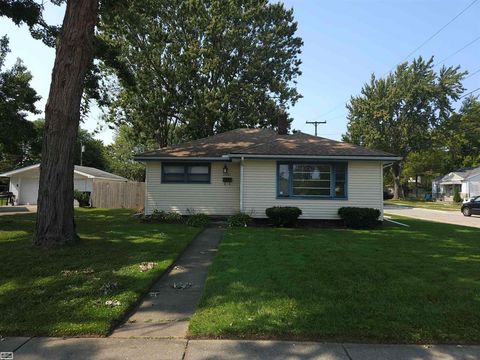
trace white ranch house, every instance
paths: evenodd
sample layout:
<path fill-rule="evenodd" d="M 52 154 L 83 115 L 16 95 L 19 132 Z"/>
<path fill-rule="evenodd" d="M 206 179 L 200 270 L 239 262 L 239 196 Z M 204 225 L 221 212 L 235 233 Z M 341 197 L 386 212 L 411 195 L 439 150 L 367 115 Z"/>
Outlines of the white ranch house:
<path fill-rule="evenodd" d="M 267 129 L 250 129 L 242 128 L 209 137 L 137 155 L 136 160 L 146 163 L 146 180 L 145 213 L 150 214 L 155 210 L 174 211 L 186 215 L 189 209 L 212 215 L 230 215 L 242 211 L 259 218 L 266 217 L 265 209 L 272 206 L 298 206 L 303 212 L 302 219 L 338 219 L 338 208 L 347 206 L 366 207 L 380 209 L 383 217 L 383 167 L 402 159 L 392 154 L 297 132 L 293 134 L 280 133 Z"/>

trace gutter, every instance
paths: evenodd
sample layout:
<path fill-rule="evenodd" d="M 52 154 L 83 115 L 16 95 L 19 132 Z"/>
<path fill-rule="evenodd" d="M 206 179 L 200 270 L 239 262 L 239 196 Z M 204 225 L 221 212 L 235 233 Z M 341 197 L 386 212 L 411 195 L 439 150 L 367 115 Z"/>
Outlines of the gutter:
<path fill-rule="evenodd" d="M 367 160 L 390 161 L 397 161 L 402 160 L 402 157 L 394 156 L 386 156 L 382 157 L 376 156 L 327 156 L 305 155 L 257 155 L 235 154 L 229 154 L 228 157 L 233 158 L 243 158 L 266 159 L 308 159 L 331 160 Z"/>
<path fill-rule="evenodd" d="M 227 161 L 231 161 L 229 158 L 224 156 L 220 157 L 161 157 L 163 156 L 156 157 L 150 156 L 152 157 L 144 157 L 140 156 L 138 157 L 134 157 L 135 162 L 136 161 L 171 161 L 175 162 L 180 161 L 220 161 L 224 162 Z"/>
<path fill-rule="evenodd" d="M 311 160 L 309 159 L 324 160 L 364 160 L 387 161 L 397 161 L 402 160 L 402 157 L 394 156 L 387 156 L 383 157 L 375 156 L 328 156 L 306 155 L 260 155 L 238 154 L 227 154 L 220 157 L 167 157 L 163 156 L 153 157 L 154 156 L 146 157 L 134 157 L 134 161 L 174 161 L 172 162 L 181 161 L 232 161 L 232 159 L 245 159 L 249 158 L 256 159 L 273 159 L 277 160 L 294 159 L 304 159 Z"/>

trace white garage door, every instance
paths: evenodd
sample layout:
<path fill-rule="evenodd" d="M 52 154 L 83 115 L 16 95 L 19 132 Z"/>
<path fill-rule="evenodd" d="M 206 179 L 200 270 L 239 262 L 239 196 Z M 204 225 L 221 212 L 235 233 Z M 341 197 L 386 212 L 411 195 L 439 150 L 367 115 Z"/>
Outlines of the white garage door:
<path fill-rule="evenodd" d="M 22 178 L 21 181 L 19 192 L 20 195 L 19 204 L 26 205 L 33 205 L 37 204 L 38 191 L 39 185 L 39 179 Z"/>

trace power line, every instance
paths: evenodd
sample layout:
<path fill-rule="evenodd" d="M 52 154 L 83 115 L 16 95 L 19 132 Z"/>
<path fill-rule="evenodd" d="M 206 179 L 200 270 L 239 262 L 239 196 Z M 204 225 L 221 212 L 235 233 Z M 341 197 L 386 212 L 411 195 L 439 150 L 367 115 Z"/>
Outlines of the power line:
<path fill-rule="evenodd" d="M 474 93 L 479 90 L 480 90 L 480 86 L 479 88 L 477 88 L 472 91 L 471 91 L 468 93 L 460 97 L 460 99 L 464 98 Z"/>
<path fill-rule="evenodd" d="M 430 41 L 436 37 L 436 36 L 453 22 L 464 13 L 477 2 L 478 2 L 478 0 L 474 0 L 466 7 L 459 13 L 449 21 L 432 35 L 423 42 L 412 51 L 404 58 L 400 61 L 400 63 L 406 60 L 420 49 Z"/>
<path fill-rule="evenodd" d="M 467 76 L 464 78 L 464 80 L 469 78 L 475 75 L 480 72 L 480 68 L 478 69 L 472 73 L 471 73 Z"/>
<path fill-rule="evenodd" d="M 480 40 L 480 36 L 478 36 L 478 37 L 468 43 L 453 53 L 446 57 L 438 63 L 437 62 L 437 66 L 443 64 L 444 62 L 452 57 L 465 49 L 473 44 L 479 40 Z"/>
<path fill-rule="evenodd" d="M 419 50 L 429 42 L 439 35 L 439 34 L 459 17 L 469 9 L 476 3 L 480 0 L 474 0 L 470 3 L 444 25 L 428 38 L 424 41 L 399 62 L 401 63 L 408 59 L 408 58 Z M 312 119 L 312 121 L 329 114 L 333 112 L 346 103 L 342 102 L 334 107 L 329 111 L 318 116 Z M 383 77 L 395 69 L 396 65 L 384 74 L 381 76 Z M 449 56 L 452 56 L 464 49 L 462 48 L 455 53 Z M 478 40 L 477 37 L 472 43 Z M 469 46 L 472 44 L 468 44 L 464 48 Z M 442 61 L 448 60 L 447 58 Z"/>
<path fill-rule="evenodd" d="M 315 117 L 308 121 L 314 121 L 329 114 L 330 114 L 335 111 L 342 106 L 345 105 L 345 102 L 343 102 L 338 104 L 330 110 Z"/>
<path fill-rule="evenodd" d="M 401 63 L 408 59 L 408 58 L 419 50 L 438 35 L 441 32 L 453 22 L 470 8 L 477 2 L 480 0 L 474 0 L 461 11 L 456 15 L 449 21 L 433 34 L 418 46 L 399 62 L 400 63 Z M 394 66 L 386 73 L 381 77 L 383 77 L 387 74 L 391 72 L 397 66 Z"/>

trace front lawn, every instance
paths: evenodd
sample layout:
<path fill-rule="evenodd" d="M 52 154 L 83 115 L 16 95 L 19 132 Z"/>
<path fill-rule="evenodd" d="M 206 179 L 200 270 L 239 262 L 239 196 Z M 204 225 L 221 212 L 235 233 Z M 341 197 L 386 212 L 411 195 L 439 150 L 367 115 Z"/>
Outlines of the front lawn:
<path fill-rule="evenodd" d="M 78 232 L 83 240 L 81 244 L 50 250 L 44 250 L 33 247 L 31 241 L 35 215 L 0 216 L 0 335 L 49 336 L 72 335 L 106 335 L 114 324 L 123 317 L 125 313 L 173 261 L 201 229 L 180 225 L 150 224 L 141 223 L 132 217 L 130 210 L 78 209 L 76 215 Z M 152 262 L 156 264 L 152 270 L 140 271 L 141 262 Z M 105 304 L 108 300 L 121 302 L 119 306 L 109 306 Z"/>
<path fill-rule="evenodd" d="M 384 203 L 387 205 L 402 205 L 434 210 L 451 211 L 460 211 L 461 204 L 457 204 L 437 201 L 437 202 L 417 200 L 386 200 Z"/>
<path fill-rule="evenodd" d="M 401 219 L 409 228 L 388 224 L 377 230 L 244 228 L 228 230 L 210 271 L 203 299 L 190 324 L 189 333 L 190 337 L 308 339 L 329 341 L 426 343 L 435 342 L 480 343 L 480 233 L 478 229 L 407 219 Z"/>

